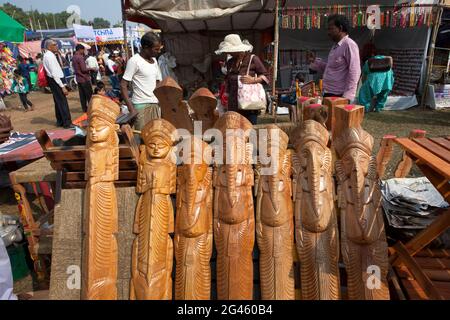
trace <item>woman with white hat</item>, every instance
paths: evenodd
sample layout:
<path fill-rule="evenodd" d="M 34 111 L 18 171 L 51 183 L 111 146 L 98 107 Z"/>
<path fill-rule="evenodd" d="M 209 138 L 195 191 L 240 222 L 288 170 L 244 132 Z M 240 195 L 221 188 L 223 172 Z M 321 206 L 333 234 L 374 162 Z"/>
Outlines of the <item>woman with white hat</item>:
<path fill-rule="evenodd" d="M 262 62 L 256 55 L 252 55 L 253 46 L 247 41 L 242 41 L 239 35 L 235 34 L 230 34 L 225 37 L 223 42 L 220 43 L 219 48 L 216 52 L 216 54 L 228 54 L 233 57 L 227 61 L 226 68 L 227 66 L 226 84 L 228 96 L 228 111 L 233 111 L 238 112 L 247 118 L 252 124 L 256 124 L 259 111 L 249 110 L 239 110 L 238 105 L 238 79 L 240 75 L 240 79 L 243 84 L 269 83 L 267 76 L 267 71 Z M 249 70 L 249 74 L 247 76 L 247 70 Z"/>

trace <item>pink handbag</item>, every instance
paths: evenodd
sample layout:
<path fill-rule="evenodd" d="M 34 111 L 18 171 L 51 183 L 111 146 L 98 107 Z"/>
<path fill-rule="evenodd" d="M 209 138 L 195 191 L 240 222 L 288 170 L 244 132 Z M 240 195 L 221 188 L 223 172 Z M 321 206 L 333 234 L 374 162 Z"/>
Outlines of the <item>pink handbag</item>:
<path fill-rule="evenodd" d="M 238 108 L 241 110 L 262 110 L 266 109 L 267 103 L 266 97 L 266 93 L 262 84 L 243 84 L 241 81 L 241 75 L 238 78 L 238 91 L 237 95 L 238 101 Z M 246 75 L 248 76 L 254 55 L 252 55 L 250 59 Z"/>

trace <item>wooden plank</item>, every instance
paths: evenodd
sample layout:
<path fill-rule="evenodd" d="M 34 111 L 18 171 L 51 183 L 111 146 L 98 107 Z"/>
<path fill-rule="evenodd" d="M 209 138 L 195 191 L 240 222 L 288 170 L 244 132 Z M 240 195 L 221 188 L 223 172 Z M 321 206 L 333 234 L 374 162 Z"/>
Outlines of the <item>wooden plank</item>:
<path fill-rule="evenodd" d="M 416 254 L 415 256 L 418 257 L 427 257 L 446 258 L 450 258 L 450 250 L 442 249 L 432 249 L 426 248 Z"/>
<path fill-rule="evenodd" d="M 54 146 L 49 136 L 45 130 L 40 130 L 35 133 L 35 136 L 37 140 L 41 146 L 44 151 Z"/>
<path fill-rule="evenodd" d="M 431 152 L 435 155 L 447 162 L 450 162 L 450 151 L 444 148 L 430 140 L 426 138 L 417 138 L 412 140 Z"/>
<path fill-rule="evenodd" d="M 79 161 L 67 161 L 57 162 L 57 163 L 60 167 L 66 171 L 70 172 L 77 171 L 83 171 L 84 173 L 85 167 L 85 162 L 86 161 L 83 160 Z M 132 159 L 122 159 L 120 160 L 119 161 L 119 170 L 122 171 L 132 170 L 136 170 L 137 168 L 136 162 Z"/>
<path fill-rule="evenodd" d="M 400 285 L 400 281 L 397 276 L 395 272 L 392 267 L 393 266 L 389 266 L 389 271 L 388 276 L 394 288 L 399 299 L 400 300 L 406 300 L 406 298 Z"/>
<path fill-rule="evenodd" d="M 412 160 L 406 152 L 407 151 L 403 151 L 402 155 L 402 159 L 398 164 L 394 173 L 395 178 L 402 178 L 406 177 L 409 173 L 411 169 L 413 164 Z M 426 131 L 417 129 L 410 131 L 409 138 L 421 138 L 425 137 L 426 133 Z"/>
<path fill-rule="evenodd" d="M 449 181 L 434 170 L 426 164 L 421 163 L 416 161 L 416 163 L 422 172 L 435 187 L 441 194 L 446 201 L 450 203 L 450 185 Z"/>
<path fill-rule="evenodd" d="M 434 300 L 444 300 L 443 296 L 439 292 L 431 281 L 423 272 L 421 268 L 417 263 L 414 258 L 410 256 L 406 247 L 399 241 L 394 247 L 399 255 L 399 257 L 402 261 L 408 268 L 414 276 L 419 285 L 423 288 L 427 296 Z"/>
<path fill-rule="evenodd" d="M 435 286 L 444 298 L 446 300 L 450 300 L 450 284 L 449 282 L 441 281 L 433 281 L 434 286 Z"/>
<path fill-rule="evenodd" d="M 402 146 L 407 152 L 422 160 L 426 163 L 436 171 L 447 179 L 450 179 L 450 163 L 447 162 L 436 156 L 408 138 L 396 138 L 395 142 Z"/>
<path fill-rule="evenodd" d="M 448 209 L 434 220 L 429 226 L 418 234 L 411 240 L 405 245 L 410 255 L 413 256 L 420 251 L 430 243 L 441 234 L 446 231 L 450 224 L 450 209 Z M 389 261 L 393 266 L 397 265 L 397 254 L 395 253 L 389 257 Z"/>
<path fill-rule="evenodd" d="M 445 149 L 450 150 L 450 141 L 447 140 L 441 137 L 434 137 L 429 139 L 438 144 L 442 147 L 447 148 Z"/>
<path fill-rule="evenodd" d="M 132 128 L 127 124 L 126 124 L 121 127 L 121 131 L 124 137 L 125 141 L 126 144 L 130 147 L 135 163 L 138 164 L 140 155 L 139 148 L 139 144 L 136 140 L 134 136 Z"/>
<path fill-rule="evenodd" d="M 46 151 L 44 153 L 47 158 L 48 159 L 53 162 L 63 161 L 70 160 L 84 160 L 86 152 L 85 146 L 72 146 L 70 147 L 58 147 L 50 148 Z M 125 145 L 119 145 L 119 158 L 133 158 L 133 154 L 129 146 Z"/>
<path fill-rule="evenodd" d="M 404 287 L 409 300 L 429 300 L 429 298 L 421 287 L 417 282 L 416 280 L 402 279 L 401 280 L 402 286 Z"/>
<path fill-rule="evenodd" d="M 446 270 L 450 270 L 450 259 L 446 259 L 422 257 L 415 257 L 415 260 L 419 266 L 423 269 Z"/>
<path fill-rule="evenodd" d="M 84 171 L 80 171 L 82 172 L 68 172 L 64 173 L 65 181 L 67 182 L 80 181 L 84 181 L 85 176 L 84 175 Z M 119 171 L 119 180 L 136 180 L 137 178 L 137 171 L 135 170 L 133 171 Z"/>
<path fill-rule="evenodd" d="M 392 157 L 394 146 L 394 139 L 397 137 L 393 135 L 385 135 L 381 141 L 380 146 L 380 148 L 376 158 L 377 160 L 377 172 L 380 179 L 382 179 L 384 175 L 387 165 L 391 159 Z"/>
<path fill-rule="evenodd" d="M 424 268 L 424 273 L 433 281 L 439 281 L 450 282 L 450 275 L 450 270 L 429 269 L 426 268 Z M 450 285 L 450 283 L 449 282 L 449 287 Z"/>

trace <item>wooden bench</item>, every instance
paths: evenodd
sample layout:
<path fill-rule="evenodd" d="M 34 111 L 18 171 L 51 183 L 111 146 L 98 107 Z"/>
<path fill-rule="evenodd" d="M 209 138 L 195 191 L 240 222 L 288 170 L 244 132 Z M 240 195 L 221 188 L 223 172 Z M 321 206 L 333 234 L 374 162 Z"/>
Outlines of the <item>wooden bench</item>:
<path fill-rule="evenodd" d="M 447 251 L 441 251 L 445 253 L 437 255 L 425 248 L 450 227 L 450 209 L 446 209 L 437 217 L 433 223 L 405 244 L 398 242 L 395 246 L 390 248 L 390 263 L 399 277 L 409 299 L 434 299 L 443 300 L 450 299 L 450 259 Z M 393 141 L 402 147 L 405 153 L 397 171 L 403 176 L 407 174 L 414 162 L 423 173 L 442 195 L 446 201 L 450 203 L 450 137 L 425 138 L 425 131 L 416 130 L 410 134 L 410 138 L 397 138 Z"/>

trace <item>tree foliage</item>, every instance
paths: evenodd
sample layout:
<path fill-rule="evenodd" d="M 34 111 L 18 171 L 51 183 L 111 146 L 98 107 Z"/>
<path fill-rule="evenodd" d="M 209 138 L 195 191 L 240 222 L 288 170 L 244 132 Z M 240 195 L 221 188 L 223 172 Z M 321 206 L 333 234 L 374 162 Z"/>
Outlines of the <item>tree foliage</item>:
<path fill-rule="evenodd" d="M 71 14 L 65 11 L 58 13 L 43 13 L 36 10 L 26 11 L 8 2 L 0 6 L 0 9 L 12 17 L 28 29 L 36 30 L 41 29 L 62 29 L 67 28 L 67 21 Z M 108 20 L 96 16 L 92 21 L 88 21 L 81 19 L 80 23 L 83 25 L 91 25 L 95 28 L 109 28 L 111 24 Z"/>

